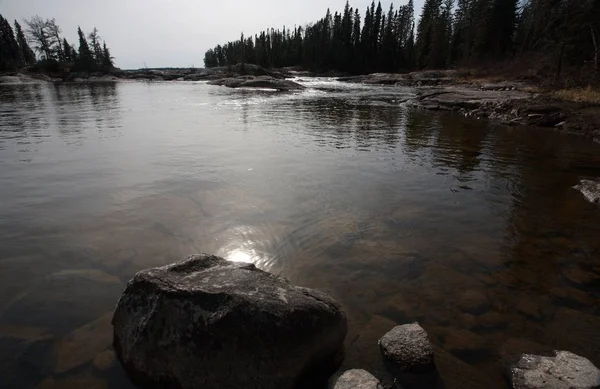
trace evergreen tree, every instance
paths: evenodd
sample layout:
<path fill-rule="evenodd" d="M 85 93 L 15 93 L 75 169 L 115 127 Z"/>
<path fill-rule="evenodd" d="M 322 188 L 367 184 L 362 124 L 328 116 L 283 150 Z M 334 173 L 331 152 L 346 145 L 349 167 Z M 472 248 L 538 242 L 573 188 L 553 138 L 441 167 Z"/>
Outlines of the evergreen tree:
<path fill-rule="evenodd" d="M 36 60 L 35 54 L 28 44 L 27 40 L 20 24 L 15 20 L 14 24 L 15 26 L 16 37 L 20 52 L 21 57 L 25 65 L 29 66 L 35 64 Z"/>
<path fill-rule="evenodd" d="M 96 62 L 83 32 L 80 27 L 78 27 L 79 47 L 79 52 L 77 57 L 76 66 L 77 70 L 88 71 L 92 71 L 96 70 Z"/>
<path fill-rule="evenodd" d="M 422 68 L 431 67 L 435 66 L 434 62 L 437 57 L 436 53 L 432 53 L 436 36 L 436 29 L 439 34 L 439 23 L 441 16 L 441 0 L 425 0 L 421 16 L 417 30 L 417 40 L 416 44 L 417 56 L 417 67 Z"/>
<path fill-rule="evenodd" d="M 353 46 L 352 59 L 353 64 L 351 68 L 354 72 L 359 70 L 358 65 L 362 63 L 361 42 L 361 17 L 358 8 L 355 11 L 353 27 L 352 34 L 352 42 Z"/>
<path fill-rule="evenodd" d="M 62 49 L 63 47 L 64 55 L 63 53 L 64 61 L 67 62 L 71 62 L 73 61 L 72 52 L 73 51 L 71 46 L 68 42 L 66 38 L 63 38 Z"/>
<path fill-rule="evenodd" d="M 103 62 L 103 52 L 101 44 L 101 38 L 97 29 L 94 27 L 93 31 L 88 35 L 89 43 L 89 47 L 91 51 L 96 67 L 101 67 Z"/>
<path fill-rule="evenodd" d="M 113 69 L 114 68 L 113 57 L 112 57 L 108 48 L 105 41 L 104 43 L 103 41 L 102 56 L 102 67 L 104 71 L 109 71 Z"/>
<path fill-rule="evenodd" d="M 24 65 L 24 61 L 12 28 L 9 22 L 0 15 L 0 70 L 14 70 Z"/>

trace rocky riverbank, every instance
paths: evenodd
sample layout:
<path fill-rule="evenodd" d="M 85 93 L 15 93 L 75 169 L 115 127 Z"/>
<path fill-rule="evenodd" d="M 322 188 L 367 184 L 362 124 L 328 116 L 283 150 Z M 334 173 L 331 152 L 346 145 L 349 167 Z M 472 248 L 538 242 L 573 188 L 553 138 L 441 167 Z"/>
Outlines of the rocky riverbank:
<path fill-rule="evenodd" d="M 523 125 L 547 127 L 566 132 L 582 135 L 600 142 L 600 106 L 589 103 L 562 100 L 554 97 L 551 91 L 543 90 L 525 82 L 517 81 L 490 82 L 486 80 L 467 78 L 462 72 L 454 70 L 444 71 L 425 71 L 402 74 L 385 74 L 381 73 L 359 76 L 337 78 L 343 82 L 361 83 L 368 85 L 389 85 L 416 88 L 416 97 L 402 102 L 407 105 L 423 109 L 458 112 L 466 116 L 477 118 L 486 118 L 510 125 Z"/>
<path fill-rule="evenodd" d="M 299 90 L 305 88 L 301 85 L 287 79 L 296 76 L 285 70 L 278 70 L 266 69 L 259 66 L 248 64 L 239 64 L 234 66 L 206 69 L 197 69 L 193 68 L 187 69 L 161 69 L 115 70 L 109 73 L 68 72 L 61 74 L 53 74 L 47 75 L 25 71 L 18 73 L 12 73 L 0 77 L 0 84 L 18 84 L 76 82 L 114 82 L 119 80 L 166 81 L 207 81 L 211 84 L 233 88 L 251 88 L 274 89 L 281 91 Z"/>
<path fill-rule="evenodd" d="M 253 264 L 230 262 L 222 258 L 204 254 L 192 256 L 181 262 L 140 272 L 129 282 L 118 303 L 112 319 L 114 330 L 113 344 L 117 357 L 132 381 L 142 387 L 171 388 L 287 388 L 292 389 L 321 388 L 343 359 L 343 343 L 348 330 L 347 318 L 339 303 L 321 292 L 295 286 L 282 277 L 257 269 Z M 336 389 L 444 388 L 446 379 L 463 383 L 467 387 L 485 387 L 486 377 L 460 376 L 461 372 L 448 370 L 448 352 L 434 346 L 426 330 L 417 323 L 399 325 L 387 324 L 381 328 L 380 339 L 367 347 L 379 350 L 372 358 L 381 358 L 387 372 L 369 372 L 357 366 L 342 370 L 329 379 L 329 387 Z M 594 388 L 600 386 L 600 371 L 587 358 L 565 351 L 557 351 L 554 356 L 528 354 L 508 355 L 505 359 L 507 380 L 513 389 Z M 64 369 L 73 368 L 67 358 Z M 102 367 L 103 358 L 97 357 L 98 365 Z"/>

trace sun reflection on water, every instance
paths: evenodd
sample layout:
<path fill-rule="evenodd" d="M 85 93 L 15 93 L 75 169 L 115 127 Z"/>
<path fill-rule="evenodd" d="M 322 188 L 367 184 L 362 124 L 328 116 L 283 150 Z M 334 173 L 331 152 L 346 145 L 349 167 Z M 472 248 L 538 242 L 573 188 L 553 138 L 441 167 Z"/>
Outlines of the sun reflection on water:
<path fill-rule="evenodd" d="M 226 259 L 230 261 L 236 262 L 255 263 L 257 259 L 256 253 L 252 250 L 248 251 L 240 249 L 236 249 L 228 252 L 226 255 Z"/>

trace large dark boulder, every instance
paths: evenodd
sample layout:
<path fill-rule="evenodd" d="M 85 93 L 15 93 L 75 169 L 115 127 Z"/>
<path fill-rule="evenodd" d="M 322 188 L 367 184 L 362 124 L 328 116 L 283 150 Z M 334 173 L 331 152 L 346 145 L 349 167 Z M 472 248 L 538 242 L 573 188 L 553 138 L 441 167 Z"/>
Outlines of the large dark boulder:
<path fill-rule="evenodd" d="M 114 347 L 119 359 L 132 380 L 144 388 L 200 388 L 205 389 L 250 388 L 294 388 L 315 370 L 319 370 L 337 356 L 347 332 L 347 320 L 339 305 L 330 297 L 317 291 L 294 286 L 282 277 L 259 270 L 252 264 L 230 262 L 218 257 L 206 255 L 194 255 L 181 262 L 140 272 L 129 282 L 117 305 L 112 322 L 114 327 Z"/>

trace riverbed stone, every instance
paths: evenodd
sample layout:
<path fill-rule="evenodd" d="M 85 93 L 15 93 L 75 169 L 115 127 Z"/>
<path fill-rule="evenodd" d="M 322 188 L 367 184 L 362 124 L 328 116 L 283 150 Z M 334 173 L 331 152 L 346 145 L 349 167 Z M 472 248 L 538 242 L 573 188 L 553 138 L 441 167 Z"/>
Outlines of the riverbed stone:
<path fill-rule="evenodd" d="M 93 361 L 93 367 L 100 371 L 105 371 L 111 368 L 115 361 L 115 357 L 114 352 L 111 348 L 110 350 L 105 350 L 96 355 Z"/>
<path fill-rule="evenodd" d="M 478 313 L 490 306 L 489 300 L 485 294 L 478 290 L 468 289 L 459 292 L 456 296 L 457 304 L 460 309 L 465 312 Z"/>
<path fill-rule="evenodd" d="M 462 328 L 448 327 L 433 326 L 429 328 L 431 333 L 446 350 L 456 353 L 469 353 L 484 350 L 488 347 L 488 339 L 473 332 Z"/>
<path fill-rule="evenodd" d="M 17 324 L 26 326 L 47 328 L 50 333 L 59 334 L 65 334 L 86 323 L 96 319 L 104 313 L 113 309 L 115 300 L 123 289 L 123 283 L 116 277 L 95 269 L 85 269 L 81 270 L 65 270 L 54 273 L 46 277 L 34 288 L 11 302 L 0 317 L 1 321 L 7 324 Z"/>
<path fill-rule="evenodd" d="M 510 373 L 510 380 L 514 389 L 590 389 L 600 387 L 600 370 L 591 363 L 588 359 L 567 351 L 557 351 L 554 357 L 541 356 L 530 354 L 524 354 L 518 363 L 511 368 Z"/>
<path fill-rule="evenodd" d="M 110 347 L 112 338 L 112 329 L 110 324 L 112 316 L 112 312 L 102 317 L 75 330 L 59 342 L 58 349 L 57 363 L 55 369 L 55 373 L 63 373 L 94 360 L 97 354 Z"/>
<path fill-rule="evenodd" d="M 573 187 L 575 189 L 581 192 L 584 196 L 586 200 L 594 204 L 600 204 L 600 181 L 586 180 L 585 179 L 580 181 L 580 184 Z"/>
<path fill-rule="evenodd" d="M 430 342 L 426 331 L 417 323 L 399 325 L 395 327 L 381 338 L 379 341 L 380 348 L 385 359 L 393 364 L 401 373 L 427 373 L 435 371 L 434 357 L 433 348 Z"/>
<path fill-rule="evenodd" d="M 368 372 L 364 370 L 360 369 L 353 369 L 345 372 L 339 377 L 335 384 L 334 389 L 383 389 L 383 387 L 377 378 Z"/>
<path fill-rule="evenodd" d="M 142 387 L 210 388 L 292 388 L 315 368 L 322 368 L 332 361 L 341 348 L 347 331 L 347 320 L 338 303 L 324 293 L 292 285 L 285 278 L 259 270 L 252 264 L 231 262 L 219 257 L 204 254 L 192 256 L 181 262 L 139 272 L 129 283 L 117 305 L 112 322 L 114 327 L 114 346 L 117 356 L 132 380 Z"/>
<path fill-rule="evenodd" d="M 87 371 L 76 375 L 58 378 L 50 377 L 41 382 L 35 389 L 108 389 L 109 387 L 107 380 L 95 376 Z"/>

